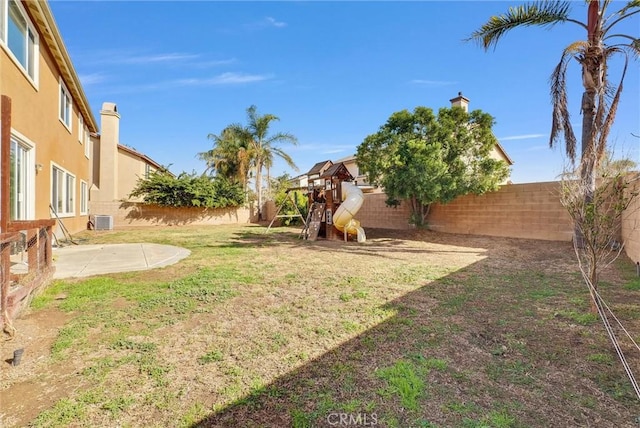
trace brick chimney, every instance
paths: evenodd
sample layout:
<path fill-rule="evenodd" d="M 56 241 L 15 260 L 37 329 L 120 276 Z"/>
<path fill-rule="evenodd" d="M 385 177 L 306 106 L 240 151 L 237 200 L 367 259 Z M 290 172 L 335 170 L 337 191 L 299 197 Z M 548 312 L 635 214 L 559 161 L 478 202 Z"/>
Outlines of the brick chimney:
<path fill-rule="evenodd" d="M 451 107 L 459 107 L 463 108 L 465 112 L 468 112 L 468 109 L 469 99 L 463 96 L 462 92 L 458 92 L 458 96 L 450 100 L 451 103 Z"/>
<path fill-rule="evenodd" d="M 118 199 L 118 162 L 117 162 L 119 138 L 119 125 L 120 117 L 115 103 L 105 102 L 102 106 L 100 113 L 101 118 L 100 153 L 99 178 L 99 201 L 113 201 Z"/>

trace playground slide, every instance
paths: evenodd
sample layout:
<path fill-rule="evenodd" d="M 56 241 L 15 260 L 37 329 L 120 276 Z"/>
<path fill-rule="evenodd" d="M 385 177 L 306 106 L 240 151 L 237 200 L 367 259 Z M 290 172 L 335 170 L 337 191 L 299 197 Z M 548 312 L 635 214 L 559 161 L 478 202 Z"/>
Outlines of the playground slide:
<path fill-rule="evenodd" d="M 346 231 L 347 233 L 357 235 L 357 242 L 365 242 L 366 238 L 364 230 L 360 225 L 359 221 L 353 218 L 363 204 L 364 198 L 362 191 L 355 185 L 349 182 L 342 182 L 342 197 L 343 201 L 336 211 L 333 215 L 333 223 L 336 228 L 342 232 Z"/>

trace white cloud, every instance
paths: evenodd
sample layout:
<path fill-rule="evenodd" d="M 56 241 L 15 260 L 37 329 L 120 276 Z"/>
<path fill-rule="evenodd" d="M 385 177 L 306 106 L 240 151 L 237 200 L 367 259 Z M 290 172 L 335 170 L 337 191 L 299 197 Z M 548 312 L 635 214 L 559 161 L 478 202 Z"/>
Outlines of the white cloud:
<path fill-rule="evenodd" d="M 103 74 L 99 73 L 92 73 L 88 74 L 82 74 L 78 76 L 83 86 L 85 87 L 98 84 L 103 82 L 107 79 L 106 78 Z"/>
<path fill-rule="evenodd" d="M 266 21 L 268 25 L 279 28 L 282 28 L 287 26 L 287 23 L 280 21 L 278 21 L 274 18 L 270 17 L 266 17 Z"/>
<path fill-rule="evenodd" d="M 508 136 L 506 137 L 498 138 L 499 141 L 507 141 L 516 140 L 533 139 L 538 138 L 545 137 L 548 135 L 546 134 L 524 134 L 520 135 Z"/>
<path fill-rule="evenodd" d="M 240 73 L 236 72 L 226 72 L 210 78 L 200 78 L 182 79 L 175 81 L 176 84 L 186 86 L 197 86 L 220 85 L 228 85 L 259 82 L 267 80 L 271 78 L 271 76 L 265 75 Z"/>
<path fill-rule="evenodd" d="M 196 59 L 201 56 L 196 54 L 176 53 L 162 53 L 164 54 L 142 55 L 138 55 L 119 58 L 119 62 L 130 64 L 159 63 L 164 63 L 183 62 L 186 60 L 191 60 Z"/>
<path fill-rule="evenodd" d="M 415 79 L 410 81 L 411 84 L 423 85 L 428 86 L 444 86 L 457 84 L 459 82 L 453 81 L 449 81 L 431 80 L 419 79 Z"/>
<path fill-rule="evenodd" d="M 346 151 L 346 149 L 328 149 L 330 150 L 325 150 L 321 152 L 324 154 L 332 154 L 341 153 Z"/>

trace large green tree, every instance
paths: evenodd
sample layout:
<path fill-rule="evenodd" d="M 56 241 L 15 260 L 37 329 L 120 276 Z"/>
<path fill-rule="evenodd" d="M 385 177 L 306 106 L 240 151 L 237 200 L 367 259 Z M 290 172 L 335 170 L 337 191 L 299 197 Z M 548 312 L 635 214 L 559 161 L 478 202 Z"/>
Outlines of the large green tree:
<path fill-rule="evenodd" d="M 509 171 L 505 162 L 491 158 L 490 153 L 498 142 L 492 132 L 494 120 L 489 114 L 476 110 L 469 113 L 459 107 L 440 109 L 436 117 L 431 109 L 417 106 L 412 113 L 406 110 L 393 113 L 377 133 L 367 136 L 357 149 L 357 161 L 361 171 L 367 175 L 371 183 L 384 187 L 390 206 L 401 200 L 409 200 L 412 210 L 412 221 L 418 225 L 424 224 L 432 202 L 446 203 L 458 196 L 471 193 L 480 194 L 494 189 L 508 177 Z"/>
<path fill-rule="evenodd" d="M 584 30 L 584 39 L 571 41 L 561 54 L 559 63 L 553 71 L 551 77 L 552 122 L 549 142 L 552 147 L 564 136 L 566 153 L 571 161 L 576 162 L 577 140 L 570 119 L 567 92 L 567 70 L 572 59 L 580 65 L 583 90 L 581 102 L 582 123 L 579 171 L 586 203 L 592 199 L 596 188 L 597 168 L 606 151 L 607 140 L 617 111 L 629 58 L 640 54 L 640 40 L 638 36 L 616 33 L 621 22 L 640 12 L 640 0 L 635 0 L 624 3 L 615 2 L 623 7 L 611 13 L 610 8 L 614 3 L 610 0 L 586 0 L 586 22 L 570 17 L 571 7 L 580 3 L 569 1 L 540 1 L 509 8 L 506 13 L 493 17 L 472 34 L 470 40 L 478 41 L 486 50 L 495 45 L 506 33 L 517 27 L 534 26 L 548 27 L 560 23 L 567 23 L 579 26 Z M 621 55 L 625 60 L 617 84 L 613 84 L 609 75 L 609 61 L 615 55 Z M 582 237 L 576 228 L 577 246 L 582 246 Z"/>

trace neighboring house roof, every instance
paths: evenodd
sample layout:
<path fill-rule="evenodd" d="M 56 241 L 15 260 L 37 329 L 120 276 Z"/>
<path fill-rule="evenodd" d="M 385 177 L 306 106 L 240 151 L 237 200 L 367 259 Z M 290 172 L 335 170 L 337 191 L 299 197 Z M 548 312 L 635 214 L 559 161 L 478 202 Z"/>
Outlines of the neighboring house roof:
<path fill-rule="evenodd" d="M 330 160 L 324 160 L 326 161 L 319 162 L 314 165 L 307 173 L 307 175 L 321 174 L 321 173 L 333 164 Z"/>
<path fill-rule="evenodd" d="M 346 179 L 353 180 L 354 177 L 352 176 L 344 164 L 342 163 L 336 163 L 331 166 L 326 170 L 324 172 L 321 176 L 321 178 L 337 177 L 342 179 Z"/>
<path fill-rule="evenodd" d="M 514 164 L 514 162 L 507 153 L 500 143 L 496 140 L 496 144 L 495 146 L 496 148 L 506 160 L 509 165 L 510 166 Z"/>
<path fill-rule="evenodd" d="M 97 122 L 93 114 L 79 78 L 76 72 L 60 33 L 48 3 L 40 1 L 24 1 L 22 4 L 28 9 L 33 20 L 38 29 L 42 40 L 44 40 L 51 53 L 53 58 L 68 89 L 76 102 L 77 108 L 81 111 L 87 126 L 90 132 L 95 133 L 99 132 Z"/>
<path fill-rule="evenodd" d="M 155 168 L 159 170 L 164 169 L 164 167 L 159 164 L 155 161 L 146 155 L 143 154 L 133 149 L 123 145 L 119 144 L 117 145 L 118 149 L 128 153 L 142 160 L 146 163 L 149 164 Z"/>

